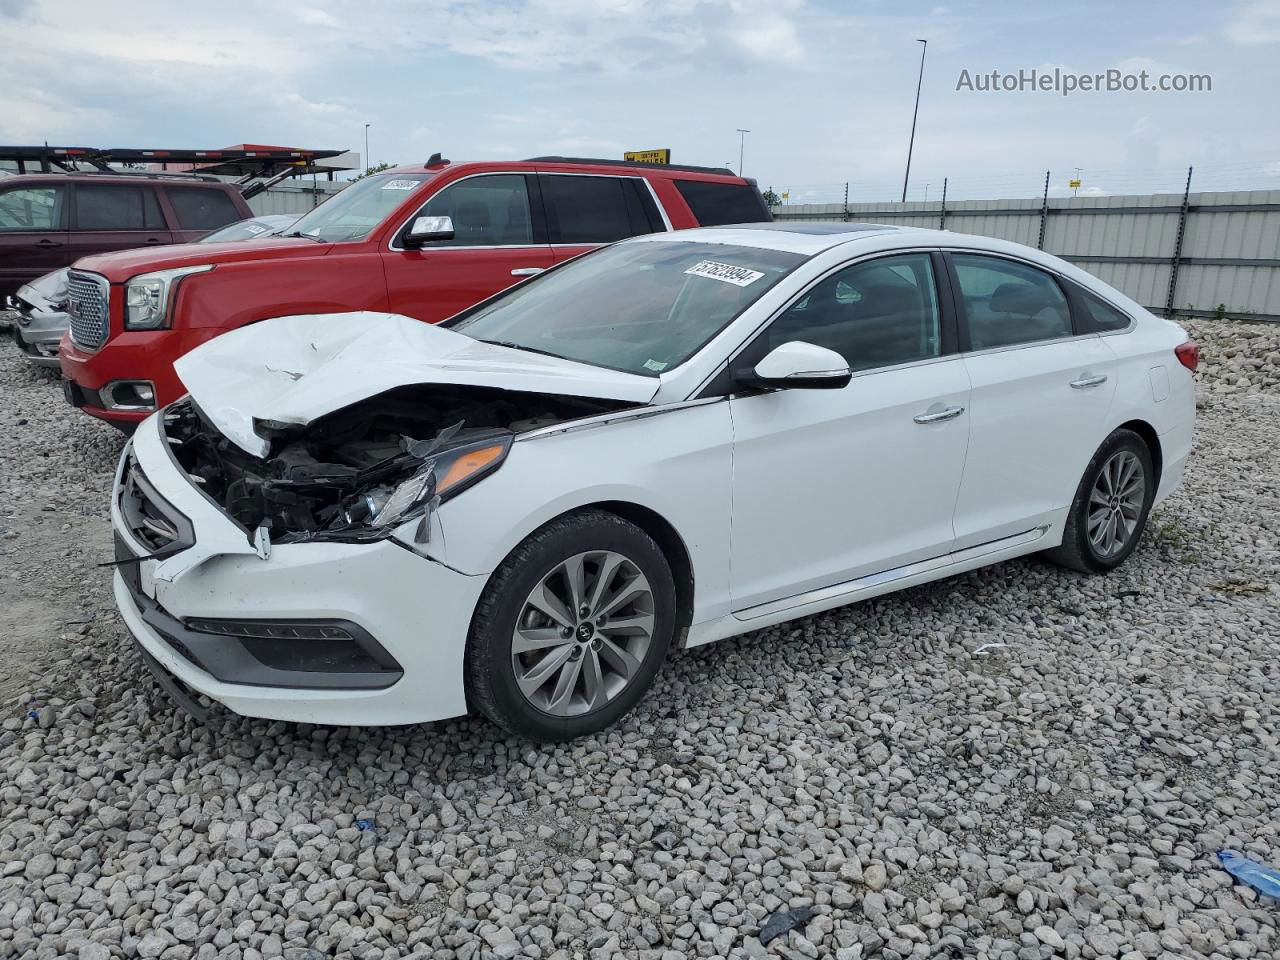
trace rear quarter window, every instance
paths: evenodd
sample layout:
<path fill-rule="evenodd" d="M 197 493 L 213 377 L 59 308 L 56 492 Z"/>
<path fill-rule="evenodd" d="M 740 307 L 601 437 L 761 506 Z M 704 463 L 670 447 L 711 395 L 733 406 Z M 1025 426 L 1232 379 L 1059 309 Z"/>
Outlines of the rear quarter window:
<path fill-rule="evenodd" d="M 700 225 L 708 226 L 767 221 L 771 218 L 758 192 L 748 185 L 706 181 L 676 180 L 675 185 Z"/>
<path fill-rule="evenodd" d="M 1072 284 L 1080 309 L 1079 324 L 1081 333 L 1096 333 L 1117 331 L 1127 329 L 1132 322 L 1131 317 L 1081 286 Z"/>
<path fill-rule="evenodd" d="M 204 188 L 167 186 L 166 190 L 178 221 L 178 228 L 185 230 L 210 230 L 244 218 L 228 195 L 221 190 Z"/>

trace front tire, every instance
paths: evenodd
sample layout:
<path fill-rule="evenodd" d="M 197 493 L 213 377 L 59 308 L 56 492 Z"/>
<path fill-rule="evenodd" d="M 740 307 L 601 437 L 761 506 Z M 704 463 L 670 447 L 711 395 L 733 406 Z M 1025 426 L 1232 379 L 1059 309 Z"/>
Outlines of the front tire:
<path fill-rule="evenodd" d="M 676 596 L 671 569 L 659 546 L 643 530 L 613 514 L 593 509 L 559 518 L 539 529 L 514 549 L 492 577 L 477 607 L 468 643 L 466 667 L 469 699 L 486 717 L 509 732 L 548 742 L 568 740 L 604 729 L 629 712 L 648 690 L 669 649 L 675 627 Z"/>
<path fill-rule="evenodd" d="M 1107 438 L 1092 458 L 1082 477 L 1066 521 L 1062 545 L 1045 552 L 1046 558 L 1060 565 L 1086 573 L 1106 573 L 1122 564 L 1137 546 L 1151 510 L 1158 482 L 1151 453 L 1145 441 L 1137 434 L 1127 429 L 1118 429 Z"/>

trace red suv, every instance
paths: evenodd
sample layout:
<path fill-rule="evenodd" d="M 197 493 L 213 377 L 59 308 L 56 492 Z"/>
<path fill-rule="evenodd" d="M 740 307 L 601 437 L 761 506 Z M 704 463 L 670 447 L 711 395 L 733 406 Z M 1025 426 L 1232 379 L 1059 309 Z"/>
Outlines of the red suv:
<path fill-rule="evenodd" d="M 359 180 L 297 222 L 286 236 L 254 241 L 138 250 L 82 259 L 72 269 L 69 282 L 71 331 L 61 344 L 60 361 L 69 403 L 125 429 L 187 392 L 172 368 L 175 359 L 222 332 L 274 316 L 366 310 L 395 312 L 434 324 L 526 277 L 593 248 L 634 235 L 689 227 L 769 220 L 770 214 L 755 184 L 722 169 L 547 157 L 518 162 L 451 163 L 434 156 L 425 166 L 403 167 Z"/>
<path fill-rule="evenodd" d="M 29 175 L 0 178 L 0 302 L 32 280 L 87 256 L 119 250 L 195 241 L 215 228 L 253 216 L 238 186 L 207 177 L 190 175 L 84 173 Z"/>

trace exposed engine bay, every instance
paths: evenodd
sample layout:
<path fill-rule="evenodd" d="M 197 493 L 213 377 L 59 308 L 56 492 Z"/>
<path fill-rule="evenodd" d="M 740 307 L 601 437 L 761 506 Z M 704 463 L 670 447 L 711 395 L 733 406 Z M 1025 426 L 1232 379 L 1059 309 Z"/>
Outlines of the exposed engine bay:
<path fill-rule="evenodd" d="M 269 444 L 265 458 L 253 457 L 221 434 L 189 398 L 167 408 L 163 426 L 174 456 L 192 481 L 253 535 L 262 527 L 270 542 L 283 543 L 310 540 L 370 540 L 385 536 L 390 527 L 427 514 L 433 506 L 498 468 L 516 434 L 624 409 L 634 405 L 617 401 L 520 392 L 478 386 L 416 385 L 390 390 L 320 418 L 305 426 L 259 420 L 255 429 Z"/>

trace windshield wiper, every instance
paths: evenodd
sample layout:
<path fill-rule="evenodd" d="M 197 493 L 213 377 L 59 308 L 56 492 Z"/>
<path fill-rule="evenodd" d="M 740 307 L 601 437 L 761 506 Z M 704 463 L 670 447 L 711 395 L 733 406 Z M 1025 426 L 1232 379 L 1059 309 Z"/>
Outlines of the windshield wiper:
<path fill-rule="evenodd" d="M 282 236 L 290 238 L 304 238 L 312 240 L 318 243 L 326 243 L 329 242 L 316 235 L 306 234 L 296 231 L 284 234 Z"/>
<path fill-rule="evenodd" d="M 559 359 L 566 359 L 562 355 L 549 351 L 509 341 L 480 339 L 479 342 L 552 357 Z"/>

